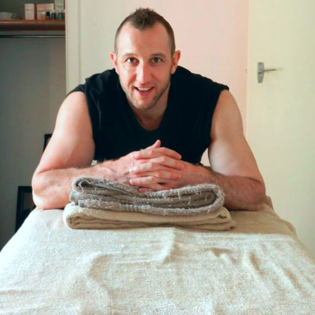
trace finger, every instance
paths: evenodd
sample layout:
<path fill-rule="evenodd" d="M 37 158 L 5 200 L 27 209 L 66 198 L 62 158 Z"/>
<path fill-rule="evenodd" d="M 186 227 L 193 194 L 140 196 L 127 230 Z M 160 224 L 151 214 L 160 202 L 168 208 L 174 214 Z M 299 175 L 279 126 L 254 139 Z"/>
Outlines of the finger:
<path fill-rule="evenodd" d="M 157 182 L 148 176 L 149 177 L 138 178 L 129 180 L 129 184 L 134 186 L 138 186 L 141 188 L 146 188 L 154 190 L 159 190 L 162 188 L 162 184 Z M 141 185 L 137 184 L 140 183 L 141 183 Z"/>
<path fill-rule="evenodd" d="M 147 174 L 146 176 L 140 177 L 131 178 L 129 181 L 130 184 L 135 186 L 144 187 L 151 187 L 156 185 L 167 184 L 174 184 L 180 180 L 181 178 L 176 175 L 172 174 L 167 176 L 168 175 L 162 175 L 165 177 L 158 177 L 151 174 Z"/>
<path fill-rule="evenodd" d="M 161 145 L 161 141 L 158 139 L 153 145 L 148 147 L 147 149 L 150 148 L 159 148 Z"/>
<path fill-rule="evenodd" d="M 145 150 L 154 149 L 159 148 L 161 146 L 161 142 L 160 140 L 156 140 L 156 142 L 152 145 L 144 149 L 140 149 L 140 151 L 134 151 L 130 153 L 130 157 L 133 158 L 134 158 L 136 153 L 141 152 Z"/>
<path fill-rule="evenodd" d="M 157 171 L 143 172 L 139 174 L 134 174 L 132 175 L 137 175 L 136 177 L 132 177 L 132 179 L 143 178 L 150 177 L 154 178 L 157 182 L 161 183 L 162 182 L 165 180 L 170 180 L 177 181 L 181 179 L 182 177 L 182 175 L 180 173 L 172 172 L 168 170 L 155 170 Z"/>
<path fill-rule="evenodd" d="M 167 190 L 172 189 L 168 186 L 170 185 L 164 184 L 166 185 L 160 184 L 150 184 L 152 185 L 147 184 L 143 186 L 138 188 L 138 191 L 141 192 L 147 192 L 154 191 Z"/>
<path fill-rule="evenodd" d="M 159 157 L 151 159 L 146 162 L 146 160 L 142 160 L 141 163 L 134 164 L 130 166 L 129 172 L 132 173 L 137 173 L 148 172 L 158 170 L 174 171 L 174 169 L 177 170 L 182 170 L 185 168 L 185 164 L 180 160 L 177 160 L 172 158 L 161 156 L 163 157 Z"/>
<path fill-rule="evenodd" d="M 133 153 L 132 157 L 136 159 L 144 159 L 153 158 L 161 156 L 165 156 L 173 158 L 179 160 L 182 158 L 180 154 L 173 150 L 168 148 L 162 147 L 158 147 L 160 148 L 151 148 L 135 152 L 136 153 Z"/>
<path fill-rule="evenodd" d="M 130 166 L 129 173 L 136 174 L 150 172 L 160 170 L 171 170 L 171 168 L 169 168 L 160 164 L 156 163 L 151 160 L 150 162 L 146 162 L 139 164 Z"/>

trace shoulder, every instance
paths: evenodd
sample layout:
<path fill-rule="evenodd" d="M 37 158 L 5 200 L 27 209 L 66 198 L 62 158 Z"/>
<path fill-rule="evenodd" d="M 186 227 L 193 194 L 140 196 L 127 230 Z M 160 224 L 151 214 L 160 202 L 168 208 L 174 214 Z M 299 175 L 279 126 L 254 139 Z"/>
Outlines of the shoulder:
<path fill-rule="evenodd" d="M 87 95 L 99 94 L 104 92 L 104 90 L 111 90 L 112 87 L 117 85 L 118 80 L 118 76 L 114 69 L 110 69 L 112 70 L 107 70 L 101 73 L 98 73 L 91 76 L 85 79 L 85 83 L 81 84 L 80 84 L 69 92 L 68 95 L 74 92 L 82 92 Z"/>
<path fill-rule="evenodd" d="M 211 137 L 213 140 L 219 136 L 228 135 L 235 136 L 239 135 L 243 135 L 243 126 L 241 114 L 235 99 L 229 91 L 225 90 L 220 93 L 218 100 L 217 105 L 214 112 L 212 124 Z"/>
<path fill-rule="evenodd" d="M 204 88 L 209 91 L 221 90 L 226 89 L 228 90 L 229 88 L 228 86 L 214 81 L 211 79 L 202 75 L 195 73 L 194 73 L 183 67 L 179 66 L 178 66 L 175 73 L 172 75 L 172 79 L 171 80 L 180 85 L 188 85 L 192 88 Z"/>
<path fill-rule="evenodd" d="M 66 98 L 62 104 L 59 110 L 56 123 L 56 126 L 61 127 L 57 130 L 62 130 L 70 128 L 78 130 L 82 129 L 86 129 L 90 130 L 91 126 L 89 119 L 89 116 L 87 102 L 85 95 L 80 91 L 69 94 Z"/>
<path fill-rule="evenodd" d="M 111 69 L 112 70 L 107 70 L 101 73 L 95 74 L 88 78 L 87 78 L 85 83 L 86 87 L 87 88 L 97 93 L 103 92 L 104 90 L 109 89 L 116 85 L 118 81 L 118 76 L 115 70 Z"/>

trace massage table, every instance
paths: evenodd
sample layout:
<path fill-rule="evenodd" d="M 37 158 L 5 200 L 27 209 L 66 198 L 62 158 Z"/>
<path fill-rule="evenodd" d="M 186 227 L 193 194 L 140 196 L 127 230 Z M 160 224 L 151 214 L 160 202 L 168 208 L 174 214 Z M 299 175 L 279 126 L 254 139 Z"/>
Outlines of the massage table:
<path fill-rule="evenodd" d="M 185 314 L 315 314 L 315 262 L 298 238 L 292 225 L 278 217 L 273 209 L 266 205 L 263 210 L 257 212 L 239 211 L 231 212 L 232 218 L 237 222 L 237 226 L 229 231 L 205 231 L 176 227 L 160 227 L 96 230 L 76 230 L 65 227 L 62 210 L 46 210 L 34 209 L 22 226 L 0 252 L 0 314 Z"/>

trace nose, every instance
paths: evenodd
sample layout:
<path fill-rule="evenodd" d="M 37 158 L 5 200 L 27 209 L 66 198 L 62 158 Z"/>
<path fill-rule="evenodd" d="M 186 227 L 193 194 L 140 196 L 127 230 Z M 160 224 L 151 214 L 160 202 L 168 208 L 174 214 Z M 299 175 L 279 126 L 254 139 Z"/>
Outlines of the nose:
<path fill-rule="evenodd" d="M 137 81 L 143 84 L 148 83 L 150 81 L 151 77 L 151 71 L 150 66 L 144 63 L 139 63 L 139 65 L 137 67 Z"/>

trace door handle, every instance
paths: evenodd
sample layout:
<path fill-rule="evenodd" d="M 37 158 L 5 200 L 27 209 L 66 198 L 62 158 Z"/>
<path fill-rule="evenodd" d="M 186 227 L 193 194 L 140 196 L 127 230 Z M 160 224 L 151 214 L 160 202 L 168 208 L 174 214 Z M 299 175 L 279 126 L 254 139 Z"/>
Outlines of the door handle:
<path fill-rule="evenodd" d="M 266 72 L 277 71 L 277 69 L 273 68 L 269 69 L 265 69 L 264 64 L 263 62 L 258 62 L 257 72 L 258 82 L 258 83 L 262 83 L 263 81 L 265 71 Z"/>

